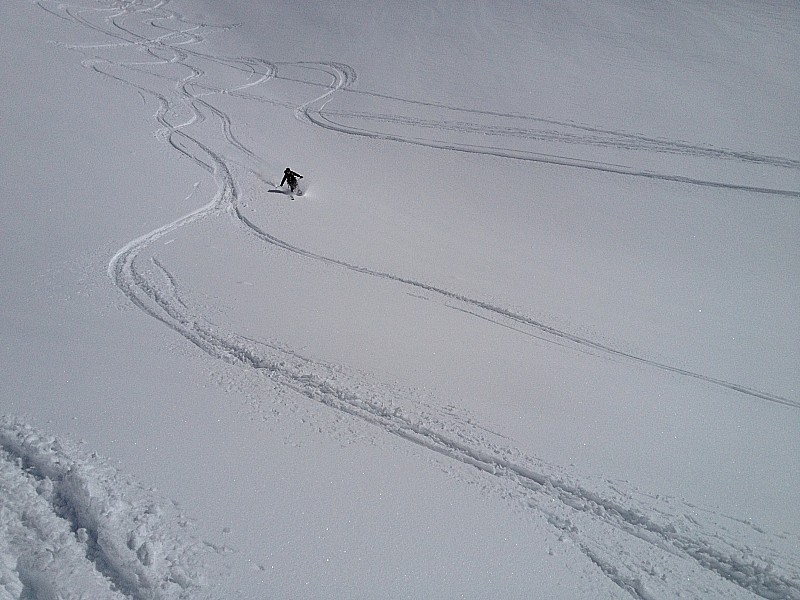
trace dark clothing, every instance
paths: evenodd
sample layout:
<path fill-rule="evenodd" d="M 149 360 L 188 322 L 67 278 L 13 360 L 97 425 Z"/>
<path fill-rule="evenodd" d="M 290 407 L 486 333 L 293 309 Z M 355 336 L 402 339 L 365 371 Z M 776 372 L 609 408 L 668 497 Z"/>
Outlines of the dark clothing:
<path fill-rule="evenodd" d="M 297 179 L 302 179 L 303 177 L 287 168 L 284 172 L 284 175 L 280 185 L 282 187 L 287 182 L 292 192 L 294 192 L 298 185 Z"/>

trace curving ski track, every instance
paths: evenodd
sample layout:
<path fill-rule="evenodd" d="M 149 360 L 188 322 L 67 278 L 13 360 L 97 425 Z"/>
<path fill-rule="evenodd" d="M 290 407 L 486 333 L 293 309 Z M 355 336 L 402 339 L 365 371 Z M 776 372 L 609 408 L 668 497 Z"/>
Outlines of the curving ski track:
<path fill-rule="evenodd" d="M 336 121 L 334 117 L 345 117 L 378 124 L 398 124 L 406 127 L 445 133 L 470 133 L 480 137 L 493 136 L 503 140 L 545 141 L 594 147 L 644 151 L 718 160 L 728 160 L 800 171 L 800 161 L 783 157 L 769 156 L 654 138 L 527 115 L 461 108 L 439 103 L 419 101 L 350 88 L 351 76 L 335 63 L 325 63 L 332 69 L 333 89 L 394 101 L 406 110 L 417 106 L 437 108 L 449 113 L 497 118 L 512 124 L 506 125 L 490 125 L 469 121 L 444 119 L 440 120 L 422 119 L 406 115 L 324 110 L 331 97 L 326 93 L 326 100 L 314 108 L 314 102 L 303 105 L 298 116 L 302 120 L 338 133 L 456 152 L 480 154 L 502 158 L 577 168 L 619 175 L 652 179 L 684 184 L 790 197 L 800 197 L 800 191 L 740 184 L 730 182 L 707 180 L 674 174 L 638 169 L 624 165 L 601 162 L 501 146 L 461 143 L 412 135 L 393 134 L 372 128 L 355 127 Z M 540 128 L 532 128 L 531 123 L 540 124 Z"/>
<path fill-rule="evenodd" d="M 679 507 L 668 506 L 663 512 L 642 510 L 633 494 L 593 491 L 560 473 L 557 468 L 486 441 L 458 418 L 417 414 L 392 406 L 392 392 L 373 385 L 373 394 L 356 393 L 349 387 L 347 374 L 306 358 L 289 349 L 220 330 L 198 315 L 179 296 L 177 281 L 154 256 L 143 269 L 139 264 L 142 253 L 161 237 L 207 217 L 229 215 L 250 234 L 264 242 L 306 258 L 422 290 L 464 310 L 507 326 L 512 325 L 581 351 L 589 349 L 732 390 L 750 398 L 800 409 L 800 402 L 652 360 L 564 331 L 511 311 L 436 286 L 313 253 L 276 238 L 253 223 L 240 211 L 236 169 L 252 170 L 262 159 L 236 138 L 231 118 L 207 98 L 226 93 L 273 106 L 292 108 L 302 121 L 342 133 L 459 151 L 556 164 L 697 185 L 724 187 L 750 192 L 800 196 L 800 192 L 744 186 L 627 169 L 623 167 L 491 147 L 415 139 L 337 124 L 329 117 L 338 115 L 444 131 L 472 129 L 498 137 L 529 138 L 540 134 L 530 128 L 482 130 L 480 125 L 458 122 L 427 122 L 399 116 L 324 112 L 335 93 L 349 90 L 357 75 L 351 67 L 336 63 L 273 63 L 260 59 L 216 56 L 190 48 L 204 41 L 204 31 L 223 28 L 189 22 L 168 8 L 169 0 L 116 1 L 101 9 L 41 0 L 38 4 L 47 13 L 110 37 L 111 44 L 68 46 L 84 55 L 87 68 L 132 88 L 158 105 L 156 117 L 163 140 L 212 176 L 218 189 L 208 204 L 127 244 L 109 261 L 109 277 L 133 304 L 212 356 L 263 373 L 281 385 L 443 457 L 470 466 L 502 487 L 513 489 L 515 498 L 537 511 L 587 556 L 611 581 L 635 598 L 651 597 L 643 582 L 646 558 L 637 558 L 636 552 L 620 552 L 619 544 L 643 549 L 646 557 L 689 564 L 688 570 L 714 572 L 726 583 L 765 598 L 800 599 L 800 573 L 779 554 L 762 549 L 760 555 L 724 536 L 726 529 L 705 531 L 697 521 L 685 522 Z M 798 169 L 798 161 L 696 146 L 521 115 L 507 115 L 434 105 L 448 111 L 499 116 L 562 127 L 561 137 L 578 143 L 602 145 L 629 144 L 659 152 L 689 153 Z M 322 94 L 304 103 L 291 105 L 258 94 L 265 83 L 280 76 L 282 67 L 326 73 L 330 80 Z M 211 67 L 238 70 L 245 82 L 231 87 L 213 85 Z M 104 51 L 131 48 L 143 49 L 149 60 L 120 61 Z M 192 130 L 211 120 L 217 134 L 207 139 Z M 175 68 L 187 72 L 182 78 L 171 75 Z M 373 94 L 377 97 L 409 103 L 413 101 Z M 164 65 L 172 68 L 163 75 L 157 71 Z"/>

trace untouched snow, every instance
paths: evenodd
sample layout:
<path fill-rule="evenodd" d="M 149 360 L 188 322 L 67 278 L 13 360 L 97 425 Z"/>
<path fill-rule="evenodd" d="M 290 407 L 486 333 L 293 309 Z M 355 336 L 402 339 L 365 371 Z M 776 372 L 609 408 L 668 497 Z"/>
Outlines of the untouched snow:
<path fill-rule="evenodd" d="M 800 10 L 791 3 L 544 2 L 334 3 L 40 0 L 2 3 L 4 70 L 2 284 L 2 420 L 0 424 L 0 598 L 463 597 L 800 599 L 800 147 Z M 304 195 L 293 199 L 276 189 L 286 165 L 303 174 Z"/>

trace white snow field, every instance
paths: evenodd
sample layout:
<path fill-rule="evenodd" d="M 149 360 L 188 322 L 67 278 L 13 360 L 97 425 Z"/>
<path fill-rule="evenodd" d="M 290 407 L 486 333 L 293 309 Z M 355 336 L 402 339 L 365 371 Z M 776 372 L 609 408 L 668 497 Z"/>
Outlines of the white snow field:
<path fill-rule="evenodd" d="M 568 1 L 309 2 L 226 0 L 7 0 L 2 3 L 2 219 L 0 282 L 0 599 L 461 598 L 800 599 L 800 4 L 789 1 Z M 277 187 L 287 165 L 302 175 L 303 195 L 290 196 Z"/>

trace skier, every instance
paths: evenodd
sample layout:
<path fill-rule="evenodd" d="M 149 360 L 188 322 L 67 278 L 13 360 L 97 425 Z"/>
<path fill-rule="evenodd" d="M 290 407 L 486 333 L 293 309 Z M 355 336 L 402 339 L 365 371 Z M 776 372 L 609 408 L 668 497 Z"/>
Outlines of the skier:
<path fill-rule="evenodd" d="M 297 173 L 293 172 L 288 166 L 284 171 L 284 175 L 280 185 L 282 187 L 287 182 L 289 186 L 292 193 L 294 193 L 298 187 L 298 183 L 297 178 L 302 179 L 303 177 Z"/>

